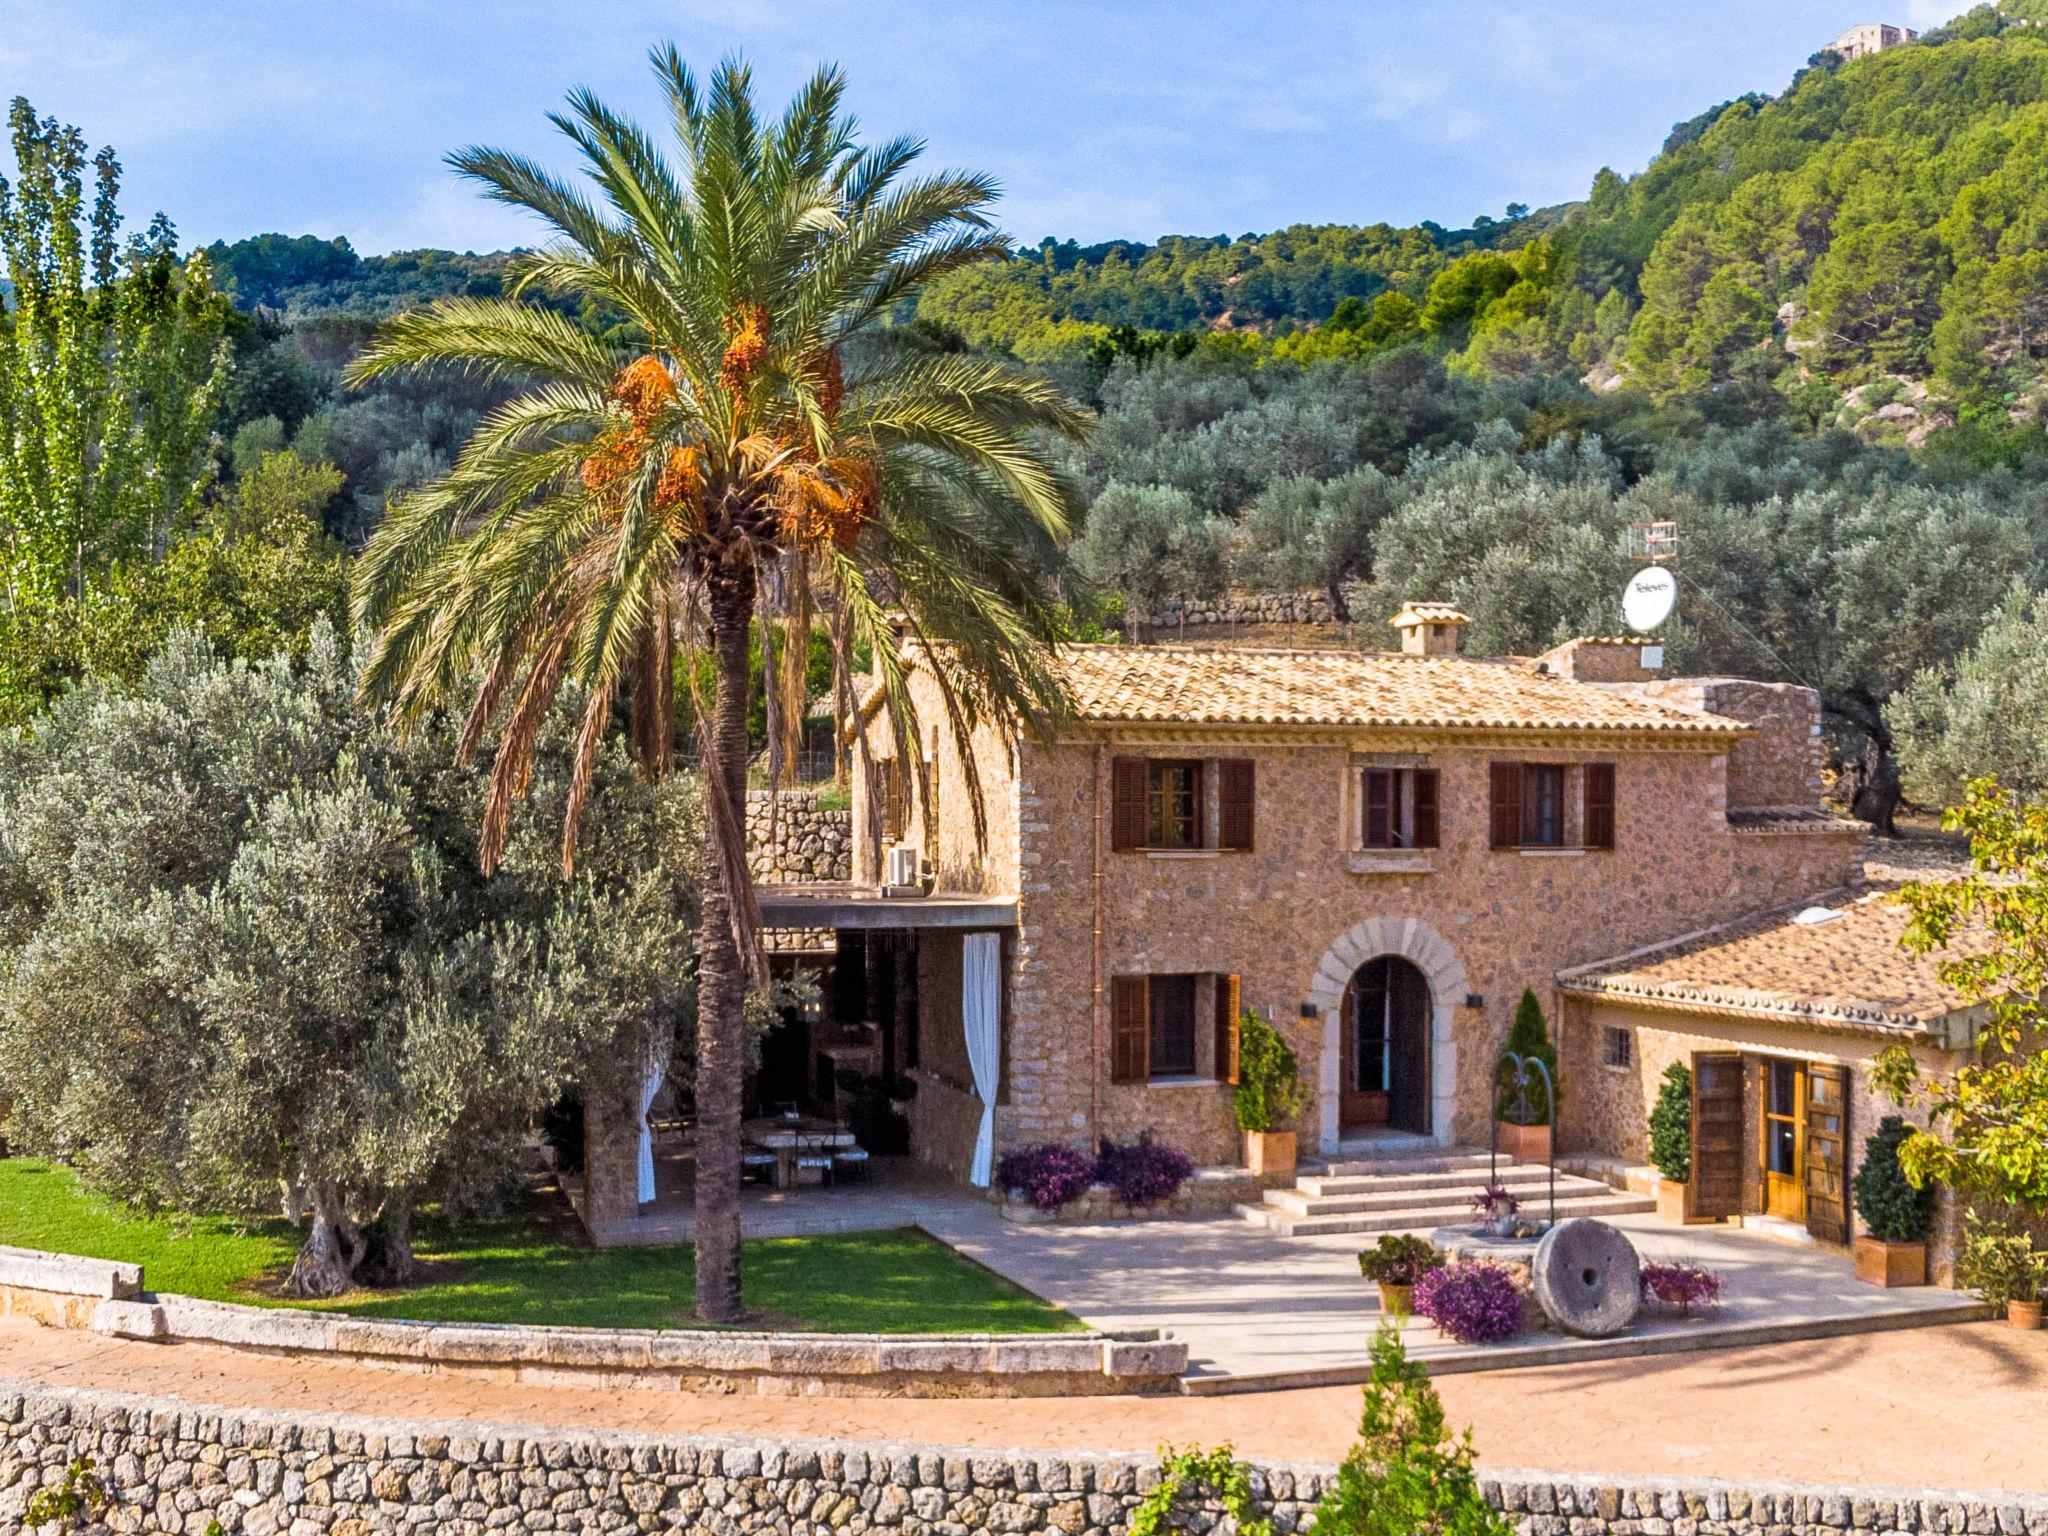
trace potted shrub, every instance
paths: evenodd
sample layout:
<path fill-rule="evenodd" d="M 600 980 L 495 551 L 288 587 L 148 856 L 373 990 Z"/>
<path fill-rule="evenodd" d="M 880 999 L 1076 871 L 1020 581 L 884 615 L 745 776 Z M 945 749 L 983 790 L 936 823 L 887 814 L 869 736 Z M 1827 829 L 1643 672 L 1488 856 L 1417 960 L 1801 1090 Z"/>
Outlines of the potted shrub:
<path fill-rule="evenodd" d="M 1661 1219 L 1679 1224 L 1689 1224 L 1698 1220 L 1690 1215 L 1689 1188 L 1692 1158 L 1692 1085 L 1690 1069 L 1682 1063 L 1672 1063 L 1663 1074 L 1657 1099 L 1648 1117 L 1650 1159 L 1660 1175 L 1657 1191 L 1657 1213 Z"/>
<path fill-rule="evenodd" d="M 1297 1165 L 1297 1143 L 1295 1131 L 1283 1128 L 1301 1111 L 1305 1099 L 1296 1054 L 1274 1027 L 1247 1009 L 1239 1020 L 1239 1073 L 1233 1101 L 1235 1116 L 1243 1134 L 1245 1167 L 1254 1174 L 1287 1173 Z"/>
<path fill-rule="evenodd" d="M 2027 1233 L 1981 1225 L 1973 1220 L 1955 1269 L 1959 1283 L 1978 1292 L 1993 1307 L 2003 1306 L 2010 1325 L 2024 1329 L 2040 1328 L 2043 1314 L 2042 1289 L 2048 1278 L 2048 1255 L 2037 1250 Z"/>
<path fill-rule="evenodd" d="M 1532 989 L 1526 987 L 1515 1012 L 1505 1050 L 1518 1056 L 1541 1061 L 1549 1074 L 1550 1092 L 1546 1096 L 1540 1075 L 1531 1071 L 1529 1082 L 1519 1089 L 1512 1085 L 1513 1068 L 1504 1066 L 1502 1081 L 1496 1085 L 1496 1131 L 1499 1150 L 1518 1161 L 1548 1162 L 1552 1156 L 1557 1078 L 1557 1059 L 1538 998 Z"/>
<path fill-rule="evenodd" d="M 1854 1205 L 1868 1231 L 1853 1238 L 1856 1273 L 1860 1281 L 1887 1287 L 1920 1286 L 1927 1282 L 1927 1240 L 1934 1214 L 1934 1190 L 1930 1187 L 1915 1188 L 1899 1164 L 1899 1147 L 1913 1132 L 1900 1116 L 1887 1116 L 1866 1142 L 1864 1162 L 1853 1184 Z"/>
<path fill-rule="evenodd" d="M 1413 1312 L 1413 1289 L 1423 1275 L 1445 1266 L 1445 1256 L 1427 1241 L 1414 1235 L 1389 1233 L 1381 1236 L 1375 1247 L 1360 1254 L 1358 1259 L 1361 1275 L 1377 1284 L 1381 1310 L 1392 1317 L 1405 1318 Z"/>

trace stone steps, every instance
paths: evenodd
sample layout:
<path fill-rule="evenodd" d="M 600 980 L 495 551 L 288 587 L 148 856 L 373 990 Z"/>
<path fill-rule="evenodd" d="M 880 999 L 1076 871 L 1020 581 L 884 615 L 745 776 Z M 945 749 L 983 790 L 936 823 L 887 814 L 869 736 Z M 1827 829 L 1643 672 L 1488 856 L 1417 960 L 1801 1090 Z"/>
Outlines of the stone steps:
<path fill-rule="evenodd" d="M 1266 1191 L 1262 1202 L 1241 1204 L 1236 1208 L 1245 1219 L 1283 1236 L 1356 1233 L 1419 1232 L 1476 1221 L 1472 1200 L 1485 1187 L 1491 1162 L 1487 1153 L 1453 1149 L 1440 1154 L 1333 1162 L 1322 1171 L 1302 1174 L 1293 1188 Z M 1555 1183 L 1557 1216 L 1611 1216 L 1654 1211 L 1654 1198 L 1616 1190 L 1599 1180 L 1559 1172 Z M 1496 1179 L 1530 1211 L 1548 1217 L 1551 1174 L 1547 1165 L 1500 1159 Z"/>
<path fill-rule="evenodd" d="M 1266 1192 L 1263 1203 L 1292 1215 L 1350 1214 L 1459 1206 L 1468 1209 L 1481 1186 L 1466 1181 L 1453 1186 L 1379 1188 L 1369 1178 L 1343 1180 L 1350 1188 L 1339 1191 L 1313 1191 L 1299 1187 Z M 1534 1177 L 1502 1178 L 1500 1182 L 1526 1208 L 1545 1207 L 1550 1187 L 1547 1176 L 1540 1171 Z M 1613 1194 L 1606 1184 L 1559 1174 L 1555 1188 L 1561 1206 L 1566 1200 Z"/>

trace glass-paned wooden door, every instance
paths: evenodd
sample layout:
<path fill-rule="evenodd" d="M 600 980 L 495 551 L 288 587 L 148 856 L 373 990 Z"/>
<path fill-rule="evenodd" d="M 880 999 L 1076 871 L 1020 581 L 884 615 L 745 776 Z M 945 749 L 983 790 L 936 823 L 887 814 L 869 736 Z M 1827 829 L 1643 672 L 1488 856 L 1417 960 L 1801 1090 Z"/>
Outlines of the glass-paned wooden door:
<path fill-rule="evenodd" d="M 1805 1221 L 1807 1206 L 1805 1178 L 1806 1140 L 1806 1075 L 1804 1065 L 1794 1061 L 1773 1060 L 1764 1062 L 1762 1153 L 1765 1213 L 1801 1222 Z"/>

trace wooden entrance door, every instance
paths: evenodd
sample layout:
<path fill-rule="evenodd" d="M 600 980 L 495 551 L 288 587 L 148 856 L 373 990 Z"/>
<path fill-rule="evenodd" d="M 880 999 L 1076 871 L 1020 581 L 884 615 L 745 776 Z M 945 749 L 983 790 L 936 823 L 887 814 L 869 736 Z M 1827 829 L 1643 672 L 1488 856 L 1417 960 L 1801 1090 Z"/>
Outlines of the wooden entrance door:
<path fill-rule="evenodd" d="M 1398 956 L 1380 956 L 1360 967 L 1347 992 L 1343 1013 L 1339 1110 L 1340 1131 L 1387 1127 L 1427 1135 L 1431 1129 L 1430 998 L 1427 981 L 1413 964 Z"/>
<path fill-rule="evenodd" d="M 1802 1062 L 1768 1059 L 1762 1063 L 1762 1168 L 1765 1213 L 1803 1223 L 1807 1216 L 1806 1162 L 1807 1158 L 1807 1072 Z"/>
<path fill-rule="evenodd" d="M 1843 1245 L 1850 1241 L 1848 1157 L 1849 1118 L 1848 1097 L 1848 1069 L 1838 1065 L 1811 1064 L 1806 1067 L 1805 1124 L 1804 1135 L 1806 1226 L 1816 1239 Z"/>
<path fill-rule="evenodd" d="M 1743 1066 L 1741 1056 L 1733 1053 L 1697 1053 L 1692 1059 L 1692 1175 L 1689 1185 L 1690 1214 L 1702 1218 L 1727 1218 L 1741 1212 L 1743 1173 Z"/>

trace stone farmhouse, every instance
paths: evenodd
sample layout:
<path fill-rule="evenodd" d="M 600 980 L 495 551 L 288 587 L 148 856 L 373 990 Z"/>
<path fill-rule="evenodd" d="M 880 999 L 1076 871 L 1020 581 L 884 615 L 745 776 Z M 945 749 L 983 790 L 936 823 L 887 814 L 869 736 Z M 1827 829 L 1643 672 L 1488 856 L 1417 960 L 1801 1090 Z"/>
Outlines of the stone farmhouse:
<path fill-rule="evenodd" d="M 1296 1128 L 1305 1156 L 1333 1160 L 1489 1144 L 1495 1066 L 1522 990 L 1536 990 L 1560 1053 L 1559 1162 L 1623 1187 L 1642 1179 L 1648 1112 L 1670 1061 L 1693 1067 L 1696 1099 L 1695 1214 L 1772 1219 L 1831 1243 L 1852 1232 L 1847 1188 L 1882 1106 L 1869 1085 L 1876 1052 L 1902 1041 L 1938 1071 L 1970 1048 L 1973 1020 L 1897 942 L 1901 914 L 1860 890 L 1866 827 L 1821 810 L 1819 699 L 1807 688 L 1724 677 L 1664 678 L 1657 644 L 1577 639 L 1534 659 L 1465 656 L 1455 609 L 1415 602 L 1397 616 L 1398 652 L 1179 645 L 1072 645 L 1057 656 L 1074 708 L 1048 739 L 977 728 L 966 757 L 944 729 L 932 657 L 906 651 L 919 729 L 899 731 L 875 689 L 846 727 L 853 753 L 850 880 L 759 885 L 761 915 L 795 962 L 825 974 L 824 1006 L 774 1032 L 764 1047 L 759 1100 L 828 1100 L 846 1072 L 909 1084 L 910 1151 L 967 1182 L 985 1185 L 1001 1152 L 1033 1143 L 1159 1138 L 1211 1167 L 1240 1161 L 1231 1089 L 1241 1008 L 1283 1030 L 1315 1091 Z M 976 831 L 969 772 L 979 775 L 984 830 Z"/>

